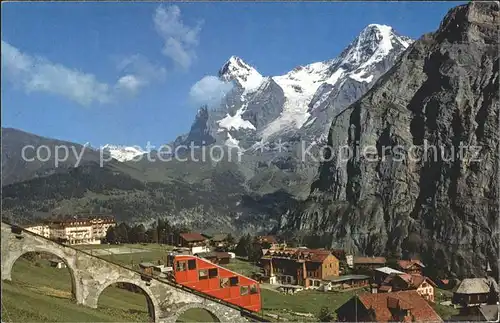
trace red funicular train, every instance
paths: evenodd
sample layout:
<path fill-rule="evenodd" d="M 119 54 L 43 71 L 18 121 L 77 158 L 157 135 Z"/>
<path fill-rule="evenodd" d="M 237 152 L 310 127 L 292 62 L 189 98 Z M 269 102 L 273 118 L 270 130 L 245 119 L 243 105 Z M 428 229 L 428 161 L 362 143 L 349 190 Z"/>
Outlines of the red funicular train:
<path fill-rule="evenodd" d="M 261 311 L 261 301 L 260 288 L 258 282 L 254 280 L 229 270 L 203 259 L 190 255 L 170 255 L 167 264 L 173 268 L 172 277 L 177 283 L 191 288 L 254 312 Z"/>

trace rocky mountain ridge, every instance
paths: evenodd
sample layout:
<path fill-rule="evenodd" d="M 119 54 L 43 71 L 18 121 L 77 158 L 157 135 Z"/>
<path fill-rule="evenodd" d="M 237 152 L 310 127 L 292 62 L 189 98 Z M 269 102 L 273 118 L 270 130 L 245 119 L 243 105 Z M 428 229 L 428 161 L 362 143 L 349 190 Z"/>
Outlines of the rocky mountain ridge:
<path fill-rule="evenodd" d="M 307 200 L 281 218 L 280 232 L 287 233 L 316 235 L 328 240 L 331 247 L 345 249 L 359 255 L 420 256 L 428 267 L 435 269 L 437 276 L 454 275 L 460 277 L 483 274 L 488 261 L 497 275 L 500 233 L 498 226 L 499 123 L 499 109 L 498 2 L 473 2 L 453 9 L 448 13 L 435 33 L 426 34 L 412 44 L 390 71 L 380 78 L 362 98 L 335 116 L 328 137 L 328 150 Z M 342 152 L 346 146 L 352 153 L 347 156 Z"/>

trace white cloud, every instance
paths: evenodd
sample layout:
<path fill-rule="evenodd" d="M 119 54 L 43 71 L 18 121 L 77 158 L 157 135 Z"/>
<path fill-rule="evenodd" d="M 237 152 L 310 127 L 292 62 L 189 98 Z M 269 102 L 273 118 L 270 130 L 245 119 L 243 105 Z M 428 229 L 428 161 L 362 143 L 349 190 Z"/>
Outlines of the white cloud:
<path fill-rule="evenodd" d="M 33 56 L 23 53 L 13 46 L 2 40 L 1 45 L 2 67 L 15 83 L 22 85 L 27 92 L 38 91 L 47 92 L 64 96 L 82 105 L 88 105 L 94 102 L 103 103 L 109 102 L 111 98 L 108 85 L 97 80 L 94 75 L 81 72 L 75 69 L 70 69 L 59 64 L 55 64 L 45 59 Z"/>
<path fill-rule="evenodd" d="M 95 75 L 86 73 L 51 62 L 44 58 L 23 53 L 17 48 L 2 40 L 1 45 L 2 69 L 13 83 L 22 87 L 29 93 L 36 91 L 50 93 L 65 97 L 82 105 L 86 106 L 96 103 L 102 104 L 111 102 L 125 92 L 135 94 L 144 86 L 153 81 L 158 81 L 163 79 L 165 75 L 165 69 L 151 64 L 144 57 L 137 55 L 132 56 L 121 62 L 120 71 L 125 74 L 119 78 L 114 85 L 99 81 Z"/>
<path fill-rule="evenodd" d="M 156 30 L 163 39 L 164 41 L 164 46 L 162 52 L 165 56 L 169 57 L 177 64 L 185 69 L 189 68 L 196 57 L 195 49 L 199 41 L 199 33 L 201 30 L 201 23 L 198 23 L 195 27 L 190 27 L 184 24 L 181 18 L 181 12 L 178 6 L 174 5 L 166 7 L 160 5 L 156 10 L 153 18 Z"/>
<path fill-rule="evenodd" d="M 128 91 L 132 93 L 136 93 L 143 84 L 141 80 L 139 80 L 136 76 L 132 75 L 125 75 L 118 80 L 116 86 L 117 89 L 123 89 Z"/>
<path fill-rule="evenodd" d="M 233 88 L 233 83 L 224 82 L 215 76 L 206 76 L 193 85 L 190 90 L 190 97 L 193 102 L 198 105 L 206 104 L 210 106 L 215 105 L 220 103 L 222 98 Z"/>

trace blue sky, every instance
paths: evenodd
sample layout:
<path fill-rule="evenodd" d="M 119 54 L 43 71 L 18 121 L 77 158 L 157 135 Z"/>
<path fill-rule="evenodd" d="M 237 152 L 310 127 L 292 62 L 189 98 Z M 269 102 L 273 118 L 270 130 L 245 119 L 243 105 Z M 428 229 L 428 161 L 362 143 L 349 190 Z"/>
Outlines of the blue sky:
<path fill-rule="evenodd" d="M 264 75 L 281 75 L 297 66 L 336 57 L 367 24 L 374 23 L 390 25 L 401 34 L 414 38 L 435 30 L 448 10 L 460 2 L 373 2 L 253 3 L 249 2 L 195 3 L 86 2 L 8 3 L 2 2 L 2 126 L 17 128 L 40 135 L 82 143 L 89 142 L 96 147 L 107 143 L 145 146 L 148 141 L 155 145 L 167 143 L 189 130 L 197 108 L 190 96 L 190 88 L 206 75 L 216 75 L 217 71 L 231 55 L 238 55 Z"/>

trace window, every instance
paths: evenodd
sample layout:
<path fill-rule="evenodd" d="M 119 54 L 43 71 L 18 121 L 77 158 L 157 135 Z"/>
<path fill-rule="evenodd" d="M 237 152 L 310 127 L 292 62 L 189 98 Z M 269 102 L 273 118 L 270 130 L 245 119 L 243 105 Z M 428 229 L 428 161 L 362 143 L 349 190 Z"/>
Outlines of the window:
<path fill-rule="evenodd" d="M 258 294 L 258 289 L 256 285 L 251 285 L 250 288 L 250 294 Z"/>
<path fill-rule="evenodd" d="M 208 278 L 208 271 L 206 270 L 200 270 L 198 271 L 199 275 L 199 280 L 209 279 Z"/>
<path fill-rule="evenodd" d="M 186 262 L 184 261 L 179 261 L 181 262 L 177 262 L 177 269 L 178 273 L 180 271 L 186 271 Z"/>
<path fill-rule="evenodd" d="M 240 289 L 240 294 L 241 296 L 248 295 L 249 291 L 249 287 L 247 286 L 241 286 Z"/>
<path fill-rule="evenodd" d="M 230 282 L 230 286 L 238 286 L 239 282 L 239 280 L 237 276 L 233 276 L 235 277 L 231 277 L 229 280 Z"/>
<path fill-rule="evenodd" d="M 194 259 L 190 259 L 192 260 L 188 260 L 188 270 L 191 270 L 196 269 L 196 260 Z"/>
<path fill-rule="evenodd" d="M 223 288 L 229 287 L 229 278 L 220 278 L 220 287 Z"/>
<path fill-rule="evenodd" d="M 209 278 L 213 278 L 218 276 L 218 269 L 216 268 L 212 268 L 208 270 L 208 274 Z"/>

